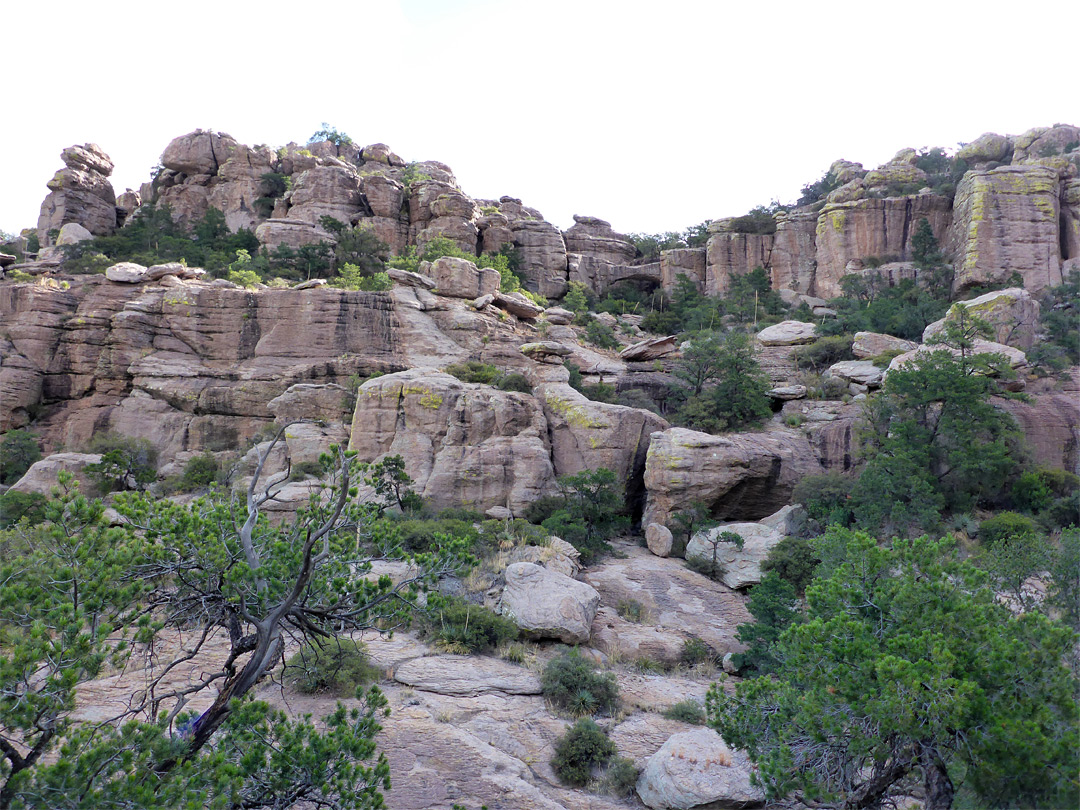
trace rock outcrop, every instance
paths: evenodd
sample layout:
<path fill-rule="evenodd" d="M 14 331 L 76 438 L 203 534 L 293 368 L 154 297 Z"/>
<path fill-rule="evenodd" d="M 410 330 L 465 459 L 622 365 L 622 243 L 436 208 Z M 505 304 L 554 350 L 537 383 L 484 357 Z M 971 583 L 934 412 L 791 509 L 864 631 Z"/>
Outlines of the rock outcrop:
<path fill-rule="evenodd" d="M 789 502 L 792 489 L 803 476 L 823 471 L 819 461 L 802 433 L 786 430 L 755 433 L 712 435 L 680 428 L 674 428 L 652 435 L 648 451 L 644 479 L 647 495 L 643 524 L 654 522 L 666 525 L 674 514 L 699 502 L 704 503 L 713 518 L 733 520 L 756 520 L 771 514 Z"/>
<path fill-rule="evenodd" d="M 643 803 L 655 810 L 702 808 L 749 808 L 763 805 L 766 799 L 763 790 L 751 782 L 752 766 L 747 756 L 728 747 L 713 729 L 699 729 L 673 735 L 647 762 L 638 780 L 637 791 Z"/>
<path fill-rule="evenodd" d="M 505 571 L 505 585 L 499 604 L 499 612 L 512 619 L 527 636 L 535 638 L 554 638 L 570 644 L 587 642 L 600 600 L 600 595 L 593 587 L 552 570 L 530 563 L 523 562 L 510 564 Z"/>
<path fill-rule="evenodd" d="M 543 409 L 530 395 L 500 391 L 489 386 L 465 383 L 432 368 L 416 368 L 370 380 L 359 387 L 350 446 L 362 461 L 372 461 L 387 455 L 401 455 L 414 482 L 414 489 L 436 508 L 465 505 L 482 511 L 495 506 L 505 507 L 521 516 L 530 503 L 551 490 L 555 478 L 548 441 L 549 426 Z"/>
<path fill-rule="evenodd" d="M 77 223 L 95 236 L 104 236 L 113 233 L 117 226 L 116 194 L 108 178 L 113 169 L 113 163 L 107 154 L 96 144 L 67 147 L 60 155 L 66 167 L 56 172 L 47 184 L 50 192 L 42 203 L 37 224 L 37 234 L 42 246 L 50 245 L 50 231 L 59 231 L 67 223 Z"/>

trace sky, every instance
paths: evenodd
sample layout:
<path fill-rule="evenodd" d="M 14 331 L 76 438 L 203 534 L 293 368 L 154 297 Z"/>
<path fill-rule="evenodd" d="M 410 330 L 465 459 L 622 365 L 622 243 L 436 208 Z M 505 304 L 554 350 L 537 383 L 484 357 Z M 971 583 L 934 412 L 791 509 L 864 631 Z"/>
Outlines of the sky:
<path fill-rule="evenodd" d="M 902 147 L 956 146 L 989 131 L 1015 135 L 1035 126 L 1080 122 L 1075 51 L 1059 35 L 1080 25 L 1080 2 L 1049 0 L 1027 10 L 948 0 L 904 2 L 771 2 L 590 0 L 404 0 L 297 3 L 188 0 L 185 4 L 116 0 L 94 3 L 55 1 L 16 4 L 4 11 L 0 28 L 0 79 L 6 101 L 0 147 L 0 229 L 10 233 L 33 225 L 65 146 L 98 143 L 117 165 L 111 179 L 118 193 L 144 183 L 170 140 L 200 127 L 225 132 L 246 144 L 303 142 L 326 121 L 361 144 L 385 142 L 406 160 L 440 160 L 452 167 L 464 192 L 476 198 L 518 197 L 564 229 L 576 214 L 602 217 L 622 233 L 675 231 L 711 218 L 743 214 L 755 205 L 792 201 L 838 157 L 877 167 Z"/>

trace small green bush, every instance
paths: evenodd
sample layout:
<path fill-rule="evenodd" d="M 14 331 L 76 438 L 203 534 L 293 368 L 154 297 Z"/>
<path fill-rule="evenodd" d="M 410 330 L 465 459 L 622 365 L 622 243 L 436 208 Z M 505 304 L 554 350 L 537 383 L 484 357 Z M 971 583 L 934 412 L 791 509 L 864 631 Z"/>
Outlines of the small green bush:
<path fill-rule="evenodd" d="M 84 467 L 85 473 L 105 491 L 121 491 L 129 489 L 143 489 L 156 479 L 158 451 L 147 439 L 130 437 L 113 433 L 108 433 L 96 437 L 90 441 L 89 452 L 102 454 L 101 461 Z"/>
<path fill-rule="evenodd" d="M 586 326 L 586 340 L 590 343 L 600 348 L 610 350 L 617 349 L 620 345 L 611 326 L 597 319 L 591 319 Z"/>
<path fill-rule="evenodd" d="M 8 528 L 16 524 L 25 517 L 32 526 L 42 522 L 45 516 L 45 509 L 48 499 L 40 493 L 9 490 L 0 495 L 0 529 Z"/>
<path fill-rule="evenodd" d="M 253 270 L 244 270 L 232 270 L 227 275 L 227 280 L 233 283 L 246 288 L 252 288 L 259 284 L 261 284 L 263 280 L 259 273 Z"/>
<path fill-rule="evenodd" d="M 616 746 L 598 726 L 591 719 L 581 718 L 555 743 L 555 752 L 551 765 L 562 783 L 575 787 L 583 787 L 590 779 L 594 769 L 607 763 L 617 752 Z"/>
<path fill-rule="evenodd" d="M 464 382 L 492 385 L 500 375 L 499 369 L 493 365 L 473 360 L 469 360 L 462 363 L 451 364 L 445 368 L 446 372 Z"/>
<path fill-rule="evenodd" d="M 1037 513 L 1049 505 L 1053 498 L 1054 493 L 1038 473 L 1034 471 L 1026 471 L 1020 475 L 1014 483 L 1011 490 L 1011 496 L 1014 506 L 1026 512 Z"/>
<path fill-rule="evenodd" d="M 783 579 L 791 583 L 800 596 L 813 579 L 815 570 L 820 561 L 809 540 L 788 536 L 772 548 L 762 565 L 762 572 L 774 571 Z"/>
<path fill-rule="evenodd" d="M 500 390 L 530 394 L 532 393 L 532 387 L 527 378 L 523 374 L 514 372 L 515 373 L 505 373 L 497 380 L 496 385 Z"/>
<path fill-rule="evenodd" d="M 437 645 L 448 651 L 463 654 L 487 652 L 506 642 L 516 639 L 519 631 L 514 622 L 480 605 L 472 604 L 461 598 L 434 593 L 429 595 L 426 613 L 422 621 L 424 634 L 435 638 Z"/>
<path fill-rule="evenodd" d="M 212 453 L 204 453 L 190 459 L 184 468 L 181 478 L 181 487 L 185 490 L 190 491 L 210 486 L 216 481 L 219 473 L 219 464 L 217 458 Z"/>
<path fill-rule="evenodd" d="M 37 435 L 31 432 L 23 430 L 11 430 L 6 433 L 0 441 L 0 484 L 11 485 L 18 481 L 35 462 L 41 459 L 42 455 L 37 443 Z"/>
<path fill-rule="evenodd" d="M 583 386 L 581 390 L 586 397 L 593 401 L 611 404 L 616 403 L 616 390 L 614 385 L 606 383 L 597 383 Z"/>
<path fill-rule="evenodd" d="M 701 639 L 695 636 L 684 640 L 680 654 L 680 662 L 688 666 L 693 666 L 704 662 L 714 658 L 714 654 L 711 648 Z"/>
<path fill-rule="evenodd" d="M 617 614 L 627 621 L 635 623 L 641 623 L 647 614 L 644 607 L 639 601 L 632 599 L 625 599 L 619 601 L 616 607 Z"/>
<path fill-rule="evenodd" d="M 358 687 L 378 680 L 381 674 L 378 668 L 370 663 L 365 645 L 347 638 L 328 639 L 320 645 L 316 642 L 308 642 L 285 663 L 285 678 L 298 691 L 305 694 L 333 694 L 343 696 L 354 694 Z"/>
<path fill-rule="evenodd" d="M 706 718 L 704 709 L 698 702 L 691 700 L 684 700 L 669 707 L 662 713 L 665 718 L 695 725 L 704 725 Z"/>
<path fill-rule="evenodd" d="M 607 794 L 620 798 L 628 798 L 634 795 L 639 772 L 631 759 L 615 756 L 609 763 L 605 770 L 602 782 L 602 787 Z"/>
<path fill-rule="evenodd" d="M 824 525 L 835 524 L 846 526 L 850 524 L 852 517 L 850 501 L 854 484 L 853 480 L 835 472 L 805 476 L 796 485 L 792 494 L 792 501 L 803 505 L 811 518 L 820 522 Z"/>
<path fill-rule="evenodd" d="M 979 525 L 978 536 L 981 543 L 987 546 L 992 546 L 1006 538 L 1014 536 L 1038 532 L 1035 522 L 1029 518 L 1014 512 L 1003 512 L 983 521 Z"/>
<path fill-rule="evenodd" d="M 812 369 L 820 371 L 825 369 L 837 362 L 854 359 L 852 352 L 853 337 L 849 335 L 837 335 L 819 338 L 809 345 L 801 346 L 794 350 L 793 357 L 797 367 L 801 369 Z"/>
<path fill-rule="evenodd" d="M 469 539 L 473 544 L 478 538 L 478 532 L 472 521 L 453 518 L 405 518 L 395 517 L 383 522 L 388 522 L 399 539 L 404 550 L 411 553 L 420 553 L 432 551 L 443 543 L 441 537 L 450 536 Z"/>
<path fill-rule="evenodd" d="M 614 674 L 597 672 L 593 665 L 574 650 L 553 659 L 545 666 L 541 678 L 542 692 L 556 707 L 575 715 L 603 713 L 612 714 L 618 707 L 618 688 Z"/>
<path fill-rule="evenodd" d="M 654 399 L 645 390 L 638 388 L 631 388 L 619 392 L 615 400 L 616 404 L 649 411 L 660 416 L 660 408 Z"/>
<path fill-rule="evenodd" d="M 318 477 L 322 475 L 323 471 L 323 466 L 319 461 L 310 460 L 291 465 L 290 476 L 290 481 L 301 481 L 309 477 Z"/>

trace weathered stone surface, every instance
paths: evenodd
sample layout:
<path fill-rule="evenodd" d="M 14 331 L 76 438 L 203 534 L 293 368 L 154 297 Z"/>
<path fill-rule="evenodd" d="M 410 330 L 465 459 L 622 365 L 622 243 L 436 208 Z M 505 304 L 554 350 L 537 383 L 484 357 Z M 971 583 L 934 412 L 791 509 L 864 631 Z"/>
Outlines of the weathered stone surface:
<path fill-rule="evenodd" d="M 848 263 L 870 257 L 897 256 L 904 260 L 911 258 L 911 240 L 922 217 L 927 219 L 935 236 L 943 243 L 952 218 L 949 198 L 934 194 L 925 194 L 912 197 L 869 198 L 845 203 L 828 203 L 817 217 L 815 241 L 817 266 L 814 272 L 814 294 L 823 298 L 833 298 L 842 294 L 839 282 L 848 272 Z"/>
<path fill-rule="evenodd" d="M 780 290 L 789 289 L 803 293 L 818 294 L 817 274 L 816 233 L 817 214 L 812 211 L 796 210 L 776 215 L 777 230 L 774 235 L 770 259 L 771 278 L 773 287 Z"/>
<path fill-rule="evenodd" d="M 36 493 L 49 496 L 53 488 L 58 487 L 58 477 L 61 472 L 67 472 L 74 475 L 82 493 L 91 497 L 99 492 L 96 482 L 85 473 L 86 466 L 100 462 L 102 458 L 100 454 L 90 454 L 66 452 L 49 455 L 33 464 L 27 471 L 10 489 L 15 492 Z"/>
<path fill-rule="evenodd" d="M 132 262 L 121 262 L 106 268 L 105 277 L 111 281 L 129 284 L 134 284 L 141 283 L 147 280 L 147 268 Z"/>
<path fill-rule="evenodd" d="M 1013 147 L 1012 163 L 1039 163 L 1050 160 L 1054 157 L 1067 154 L 1074 155 L 1080 142 L 1080 126 L 1057 124 L 1051 127 L 1035 127 L 1012 139 Z"/>
<path fill-rule="evenodd" d="M 255 235 L 261 246 L 273 252 L 278 246 L 283 244 L 294 249 L 307 245 L 316 244 L 323 241 L 330 242 L 335 241 L 333 235 L 310 222 L 301 220 L 289 219 L 275 219 L 263 222 L 255 229 Z"/>
<path fill-rule="evenodd" d="M 343 167 L 330 165 L 311 168 L 294 178 L 292 190 L 289 195 L 290 206 L 288 215 L 290 219 L 305 221 L 317 226 L 322 216 L 329 216 L 348 224 L 365 212 L 364 203 L 360 188 L 360 180 L 353 170 Z"/>
<path fill-rule="evenodd" d="M 1019 368 L 1027 363 L 1025 353 L 1018 349 L 991 341 L 976 339 L 968 350 L 969 354 L 998 354 L 1004 356 L 1012 368 Z M 920 356 L 937 351 L 947 351 L 957 357 L 962 353 L 958 349 L 942 345 L 924 344 L 911 351 L 897 356 L 891 361 L 885 374 L 917 360 Z"/>
<path fill-rule="evenodd" d="M 738 589 L 759 583 L 762 575 L 761 566 L 770 551 L 782 540 L 784 535 L 776 529 L 759 523 L 729 523 L 695 534 L 686 545 L 686 558 L 714 562 L 723 567 L 724 572 L 720 580 L 730 588 Z M 744 546 L 740 549 L 734 544 L 719 540 L 723 532 L 731 532 L 743 538 Z"/>
<path fill-rule="evenodd" d="M 745 607 L 745 599 L 737 592 L 689 569 L 681 559 L 658 557 L 636 544 L 618 542 L 614 545 L 621 557 L 610 557 L 590 566 L 584 574 L 584 579 L 598 591 L 605 606 L 615 606 L 624 601 L 637 601 L 641 606 L 651 625 L 675 637 L 680 645 L 683 639 L 690 636 L 698 637 L 717 653 L 740 652 L 746 648 L 736 640 L 737 626 L 752 620 Z M 608 636 L 607 643 L 615 643 L 617 634 Z"/>
<path fill-rule="evenodd" d="M 758 266 L 766 266 L 769 262 L 769 255 L 774 238 L 767 234 L 744 234 L 724 231 L 711 234 L 707 245 L 705 291 L 707 295 L 722 295 L 728 291 L 732 276 L 744 275 Z"/>
<path fill-rule="evenodd" d="M 807 394 L 807 388 L 803 385 L 792 385 L 790 386 L 783 386 L 772 388 L 768 393 L 771 398 L 783 401 L 799 399 L 804 398 Z"/>
<path fill-rule="evenodd" d="M 744 753 L 731 750 L 714 730 L 704 728 L 673 735 L 648 761 L 638 780 L 637 791 L 644 804 L 655 810 L 688 810 L 692 808 L 744 808 L 764 805 L 765 796 L 761 788 L 751 784 L 752 766 Z"/>
<path fill-rule="evenodd" d="M 547 362 L 553 358 L 556 364 L 562 365 L 561 358 L 568 357 L 573 353 L 570 346 L 554 341 L 539 341 L 523 344 L 519 349 L 524 355 L 540 362 Z"/>
<path fill-rule="evenodd" d="M 647 546 L 652 553 L 660 557 L 669 557 L 672 551 L 673 537 L 671 532 L 667 527 L 657 523 L 651 523 L 646 527 L 645 536 Z"/>
<path fill-rule="evenodd" d="M 636 256 L 636 248 L 623 236 L 614 232 L 609 222 L 593 217 L 574 215 L 574 225 L 564 233 L 565 248 L 568 253 L 576 253 L 600 259 L 615 264 L 626 263 Z"/>
<path fill-rule="evenodd" d="M 60 228 L 60 232 L 56 242 L 56 246 L 70 245 L 93 238 L 93 234 L 81 225 L 77 223 L 67 223 Z"/>
<path fill-rule="evenodd" d="M 174 139 L 165 149 L 161 157 L 162 164 L 167 168 L 187 175 L 216 174 L 220 165 L 224 163 L 238 146 L 237 142 L 227 134 L 207 131 L 200 129 Z"/>
<path fill-rule="evenodd" d="M 881 385 L 884 369 L 867 360 L 855 360 L 851 361 L 841 361 L 831 366 L 828 371 L 831 376 L 870 387 L 877 387 Z"/>
<path fill-rule="evenodd" d="M 821 467 L 804 435 L 793 431 L 781 430 L 752 434 L 728 434 L 715 436 L 680 428 L 673 428 L 652 435 L 647 457 L 644 480 L 648 494 L 643 522 L 669 523 L 669 517 L 699 501 L 705 503 L 714 517 L 722 519 L 757 519 L 767 516 L 789 502 L 792 489 L 804 475 L 821 472 Z"/>
<path fill-rule="evenodd" d="M 46 185 L 51 190 L 42 203 L 37 224 L 38 237 L 44 247 L 49 244 L 49 230 L 61 230 L 67 223 L 77 223 L 94 235 L 110 235 L 117 226 L 115 193 L 108 177 L 114 167 L 108 156 L 95 143 L 65 148 L 61 155 L 66 167 L 58 171 Z"/>
<path fill-rule="evenodd" d="M 661 286 L 665 289 L 674 289 L 679 277 L 684 275 L 696 285 L 700 291 L 704 291 L 706 283 L 707 252 L 706 248 L 683 248 L 662 251 L 660 264 Z"/>
<path fill-rule="evenodd" d="M 1080 412 L 1077 407 L 1080 396 L 1080 369 L 1070 368 L 1067 378 L 1058 389 L 1028 391 L 1031 397 L 1029 402 L 1013 400 L 1001 400 L 996 403 L 1015 419 L 1024 436 L 1025 446 L 1030 450 L 1034 463 L 1057 469 L 1061 469 L 1080 474 Z"/>
<path fill-rule="evenodd" d="M 626 620 L 612 607 L 602 606 L 598 610 L 591 627 L 590 646 L 611 658 L 626 662 L 642 660 L 672 666 L 679 664 L 683 646 L 688 637 L 671 629 Z M 625 702 L 625 695 L 621 695 Z"/>
<path fill-rule="evenodd" d="M 593 587 L 558 573 L 530 563 L 514 563 L 507 567 L 505 574 L 506 584 L 499 603 L 499 611 L 515 621 L 521 630 L 530 636 L 540 638 L 555 638 L 567 643 L 582 643 L 589 640 L 591 626 L 600 602 L 600 595 Z"/>
<path fill-rule="evenodd" d="M 444 655 L 417 658 L 404 662 L 395 668 L 394 680 L 420 690 L 447 695 L 472 696 L 494 692 L 525 695 L 539 694 L 542 690 L 539 678 L 532 672 L 524 667 L 493 658 L 461 655 Z"/>
<path fill-rule="evenodd" d="M 516 220 L 511 223 L 514 244 L 521 252 L 523 269 L 528 289 L 548 298 L 560 298 L 567 290 L 567 252 L 562 233 L 549 222 L 532 220 Z"/>
<path fill-rule="evenodd" d="M 624 484 L 627 499 L 632 505 L 639 504 L 644 495 L 641 482 L 651 433 L 668 428 L 666 420 L 648 411 L 590 400 L 565 383 L 544 383 L 534 386 L 534 396 L 543 403 L 551 444 L 551 452 L 556 475 L 560 476 L 604 468 L 614 471 L 618 481 Z"/>
<path fill-rule="evenodd" d="M 817 339 L 815 324 L 789 320 L 766 328 L 757 333 L 757 339 L 763 346 L 789 346 L 810 343 Z"/>
<path fill-rule="evenodd" d="M 621 350 L 619 354 L 620 358 L 630 362 L 655 360 L 677 351 L 675 335 L 648 339 L 635 343 Z"/>
<path fill-rule="evenodd" d="M 887 352 L 899 351 L 904 352 L 913 350 L 917 347 L 916 343 L 889 335 L 869 332 L 856 332 L 852 347 L 852 352 L 858 359 L 871 359 Z"/>
<path fill-rule="evenodd" d="M 498 271 L 490 268 L 478 268 L 474 263 L 467 260 L 451 257 L 442 257 L 430 263 L 421 264 L 421 273 L 430 277 L 435 283 L 435 291 L 441 295 L 461 298 L 474 299 L 487 294 L 497 294 L 501 277 Z"/>
<path fill-rule="evenodd" d="M 550 307 L 544 311 L 544 316 L 547 321 L 554 325 L 568 325 L 573 321 L 574 313 L 569 310 L 559 307 Z"/>
<path fill-rule="evenodd" d="M 532 501 L 549 491 L 554 479 L 547 436 L 548 426 L 541 407 L 532 397 L 477 384 L 469 384 L 431 368 L 416 368 L 366 381 L 358 391 L 350 445 L 361 461 L 372 461 L 385 455 L 402 455 L 407 473 L 415 480 L 414 489 L 436 508 L 467 505 L 480 510 L 502 505 L 520 516 Z"/>
<path fill-rule="evenodd" d="M 545 310 L 520 293 L 513 293 L 505 294 L 497 291 L 493 296 L 493 301 L 496 306 L 520 318 L 531 320 L 538 318 Z"/>
<path fill-rule="evenodd" d="M 970 164 L 981 164 L 1004 161 L 1009 155 L 1012 150 L 1012 145 L 1007 137 L 987 132 L 958 150 L 956 157 Z"/>
<path fill-rule="evenodd" d="M 947 246 L 954 259 L 955 274 L 954 291 L 961 292 L 973 286 L 1007 281 L 1015 273 L 1022 275 L 1024 289 L 1037 292 L 1061 282 L 1059 178 L 1056 171 L 1042 166 L 1004 166 L 989 170 L 973 170 L 966 173 L 957 187 L 952 226 L 949 231 Z"/>
<path fill-rule="evenodd" d="M 1027 290 L 1020 288 L 1010 288 L 988 293 L 953 305 L 944 318 L 927 326 L 922 337 L 924 343 L 942 332 L 946 321 L 957 318 L 960 306 L 964 307 L 968 313 L 987 322 L 991 328 L 994 342 L 1029 351 L 1036 344 L 1039 332 L 1040 304 Z"/>

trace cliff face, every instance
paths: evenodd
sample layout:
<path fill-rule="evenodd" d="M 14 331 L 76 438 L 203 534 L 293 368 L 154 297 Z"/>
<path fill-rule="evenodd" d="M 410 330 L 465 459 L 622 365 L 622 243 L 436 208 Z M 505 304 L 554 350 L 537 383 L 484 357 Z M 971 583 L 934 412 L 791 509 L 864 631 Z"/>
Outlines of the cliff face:
<path fill-rule="evenodd" d="M 870 264 L 912 259 L 911 239 L 925 217 L 956 270 L 955 293 L 977 285 L 1002 282 L 1019 272 L 1027 289 L 1037 291 L 1060 282 L 1068 267 L 1080 264 L 1080 127 L 1058 124 L 1013 137 L 986 134 L 959 152 L 968 168 L 958 182 L 954 198 L 933 192 L 913 150 L 905 149 L 874 171 L 844 160 L 834 163 L 829 174 L 839 185 L 818 203 L 777 215 L 775 233 L 740 233 L 734 219 L 714 220 L 706 247 L 668 251 L 657 261 L 641 262 L 631 242 L 601 219 L 575 215 L 575 225 L 563 232 L 517 198 L 473 199 L 460 188 L 451 168 L 434 160 L 408 164 L 385 145 L 290 144 L 278 150 L 242 145 L 226 134 L 199 130 L 172 140 L 162 155 L 162 170 L 136 194 L 114 195 L 107 179 L 113 164 L 96 145 L 65 149 L 65 167 L 50 182 L 38 232 L 46 245 L 50 230 L 75 221 L 96 234 L 110 233 L 141 201 L 168 205 L 177 223 L 190 227 L 212 206 L 221 210 L 230 229 L 253 228 L 263 247 L 300 246 L 334 239 L 318 225 L 322 216 L 369 228 L 396 253 L 443 236 L 467 252 L 497 251 L 506 244 L 518 248 L 528 288 L 550 298 L 562 297 L 569 281 L 580 281 L 599 294 L 619 281 L 636 280 L 671 288 L 682 273 L 711 295 L 726 292 L 732 277 L 761 266 L 769 270 L 774 288 L 826 298 L 840 294 L 839 279 Z"/>

